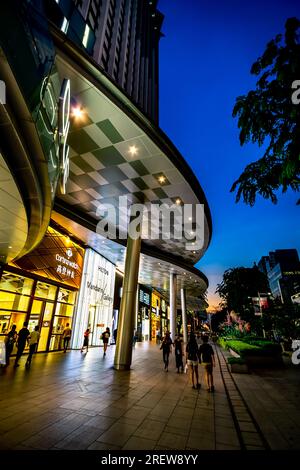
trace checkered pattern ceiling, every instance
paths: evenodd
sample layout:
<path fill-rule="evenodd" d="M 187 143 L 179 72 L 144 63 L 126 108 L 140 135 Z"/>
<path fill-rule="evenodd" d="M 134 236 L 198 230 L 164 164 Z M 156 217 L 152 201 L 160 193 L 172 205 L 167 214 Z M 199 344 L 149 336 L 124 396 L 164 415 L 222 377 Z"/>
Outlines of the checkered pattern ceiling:
<path fill-rule="evenodd" d="M 170 272 L 177 273 L 178 304 L 180 301 L 180 289 L 185 287 L 187 294 L 187 306 L 191 309 L 199 309 L 203 308 L 203 302 L 198 298 L 204 293 L 207 288 L 206 282 L 201 276 L 179 266 L 142 253 L 141 255 L 139 273 L 139 283 L 153 287 L 168 296 L 169 292 Z M 81 240 L 94 249 L 114 264 L 122 272 L 124 272 L 126 251 L 126 248 L 113 240 L 106 239 L 58 213 L 53 210 L 52 218 L 58 225 L 66 230 L 70 235 L 75 234 Z"/>
<path fill-rule="evenodd" d="M 83 119 L 73 119 L 68 141 L 70 148 L 70 173 L 67 189 L 67 194 L 59 198 L 78 213 L 84 213 L 97 220 L 101 217 L 96 214 L 99 204 L 107 206 L 109 204 L 119 208 L 119 196 L 127 196 L 129 203 L 143 203 L 149 207 L 151 203 L 172 205 L 176 203 L 193 204 L 200 203 L 187 181 L 172 162 L 132 120 L 100 91 L 62 59 L 58 57 L 57 62 L 58 71 L 61 78 L 70 78 L 73 103 L 83 109 Z M 171 239 L 162 240 L 162 222 L 158 223 L 159 239 L 153 240 L 144 240 L 149 246 L 154 246 L 167 253 L 173 253 L 190 264 L 194 264 L 200 259 L 208 244 L 209 236 L 208 224 L 205 218 L 204 227 L 204 247 L 200 250 L 186 250 L 186 240 Z M 188 229 L 190 234 L 200 229 L 201 221 L 198 225 L 192 217 Z M 143 223 L 143 233 L 147 232 L 147 225 Z"/>

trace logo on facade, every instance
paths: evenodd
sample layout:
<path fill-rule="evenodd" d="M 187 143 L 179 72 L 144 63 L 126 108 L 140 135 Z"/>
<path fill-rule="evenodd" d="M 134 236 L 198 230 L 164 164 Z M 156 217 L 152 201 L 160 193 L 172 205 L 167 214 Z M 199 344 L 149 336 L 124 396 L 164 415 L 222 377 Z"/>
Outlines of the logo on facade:
<path fill-rule="evenodd" d="M 66 186 L 69 175 L 69 147 L 67 144 L 67 139 L 69 131 L 70 125 L 70 79 L 64 79 L 62 86 L 60 95 L 59 99 L 58 112 L 58 123 L 59 145 L 60 176 L 58 189 L 59 189 L 60 194 L 66 194 Z"/>
<path fill-rule="evenodd" d="M 73 253 L 71 248 L 69 248 L 66 250 L 66 254 L 69 259 L 73 256 Z"/>

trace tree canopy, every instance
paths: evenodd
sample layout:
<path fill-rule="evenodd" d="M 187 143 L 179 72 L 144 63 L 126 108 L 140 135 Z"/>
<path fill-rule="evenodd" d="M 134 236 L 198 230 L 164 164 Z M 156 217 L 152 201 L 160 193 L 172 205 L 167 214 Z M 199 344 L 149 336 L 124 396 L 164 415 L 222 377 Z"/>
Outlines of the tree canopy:
<path fill-rule="evenodd" d="M 239 96 L 236 101 L 233 111 L 233 117 L 238 117 L 238 126 L 240 130 L 239 139 L 242 146 L 248 142 L 257 143 L 260 147 L 264 144 L 264 153 L 258 160 L 247 165 L 240 177 L 234 182 L 231 188 L 231 192 L 236 191 L 236 202 L 243 198 L 244 202 L 253 206 L 258 194 L 276 204 L 277 200 L 276 191 L 280 189 L 284 192 L 289 188 L 297 192 L 300 188 L 300 105 L 291 97 L 298 93 L 295 89 L 300 87 L 300 21 L 296 18 L 289 18 L 286 22 L 284 35 L 279 34 L 269 42 L 263 55 L 252 65 L 251 74 L 258 76 L 255 90 L 249 91 L 247 95 Z M 300 198 L 297 203 L 300 204 Z"/>
<path fill-rule="evenodd" d="M 222 306 L 226 306 L 229 311 L 233 310 L 241 315 L 241 318 L 249 320 L 247 313 L 252 302 L 248 297 L 257 297 L 258 292 L 266 293 L 269 289 L 268 281 L 266 275 L 260 271 L 256 265 L 252 268 L 238 267 L 229 269 L 224 272 L 222 282 L 217 285 L 216 291 L 222 299 Z"/>

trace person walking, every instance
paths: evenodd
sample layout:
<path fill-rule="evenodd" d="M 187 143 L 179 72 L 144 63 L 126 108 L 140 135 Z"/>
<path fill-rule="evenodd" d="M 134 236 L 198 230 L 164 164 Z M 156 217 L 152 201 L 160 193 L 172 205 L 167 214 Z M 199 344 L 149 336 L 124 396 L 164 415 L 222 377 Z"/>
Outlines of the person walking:
<path fill-rule="evenodd" d="M 11 329 L 8 333 L 6 337 L 5 344 L 5 352 L 6 362 L 6 366 L 8 366 L 10 361 L 10 356 L 13 350 L 15 344 L 17 340 L 17 336 L 16 325 L 13 325 Z"/>
<path fill-rule="evenodd" d="M 106 353 L 110 336 L 110 329 L 107 327 L 105 331 L 102 333 L 101 338 L 103 342 L 103 346 L 104 350 L 103 355 L 106 356 Z"/>
<path fill-rule="evenodd" d="M 81 353 L 82 353 L 84 348 L 86 347 L 86 352 L 88 352 L 89 340 L 90 330 L 91 329 L 87 328 L 84 333 L 84 340 L 83 345 L 81 349 Z"/>
<path fill-rule="evenodd" d="M 117 341 L 117 329 L 118 328 L 114 329 L 113 335 L 114 339 L 114 342 L 116 345 Z"/>
<path fill-rule="evenodd" d="M 207 385 L 207 391 L 210 392 L 214 392 L 213 371 L 213 367 L 215 367 L 215 360 L 214 351 L 212 347 L 208 342 L 208 336 L 203 336 L 203 343 L 200 347 L 199 352 L 199 357 L 205 370 L 206 381 Z"/>
<path fill-rule="evenodd" d="M 63 331 L 63 341 L 64 353 L 66 353 L 71 337 L 72 331 L 69 325 L 69 323 L 67 323 L 66 326 Z"/>
<path fill-rule="evenodd" d="M 178 334 L 175 338 L 174 345 L 175 356 L 177 372 L 178 374 L 181 367 L 181 372 L 183 372 L 183 354 L 184 356 L 183 349 L 183 343 L 181 338 Z"/>
<path fill-rule="evenodd" d="M 196 343 L 197 341 L 198 349 L 199 349 L 202 343 L 202 337 L 199 331 L 197 331 L 196 336 Z"/>
<path fill-rule="evenodd" d="M 30 333 L 29 342 L 29 353 L 25 366 L 29 367 L 31 364 L 33 354 L 36 352 L 39 339 L 40 335 L 39 330 L 39 326 L 35 326 L 34 331 Z"/>
<path fill-rule="evenodd" d="M 198 347 L 194 333 L 191 333 L 186 347 L 187 359 L 187 363 L 191 370 L 192 388 L 195 389 L 200 389 L 201 385 L 199 382 L 198 366 L 199 362 L 198 353 Z M 196 385 L 195 382 L 195 378 L 196 380 Z"/>
<path fill-rule="evenodd" d="M 166 331 L 165 335 L 162 341 L 161 347 L 160 348 L 163 352 L 163 357 L 164 367 L 166 371 L 167 372 L 168 372 L 169 358 L 169 356 L 172 351 L 172 340 L 169 331 Z"/>
<path fill-rule="evenodd" d="M 17 353 L 14 365 L 14 367 L 18 367 L 19 365 L 18 363 L 22 355 L 26 345 L 26 341 L 29 345 L 29 339 L 30 333 L 27 327 L 28 326 L 28 322 L 24 322 L 23 324 L 23 328 L 19 331 L 18 335 L 17 344 Z"/>

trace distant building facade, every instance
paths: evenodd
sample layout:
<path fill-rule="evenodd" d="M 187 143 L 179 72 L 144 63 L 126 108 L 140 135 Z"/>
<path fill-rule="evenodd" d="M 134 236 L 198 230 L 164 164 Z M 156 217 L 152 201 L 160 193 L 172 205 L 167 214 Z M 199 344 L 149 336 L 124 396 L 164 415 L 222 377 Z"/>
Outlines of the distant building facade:
<path fill-rule="evenodd" d="M 300 292 L 300 265 L 298 253 L 296 249 L 281 249 L 270 252 L 268 256 L 263 256 L 258 263 L 258 268 L 267 275 L 271 292 L 274 297 L 279 299 L 284 303 L 291 303 L 297 296 Z"/>

